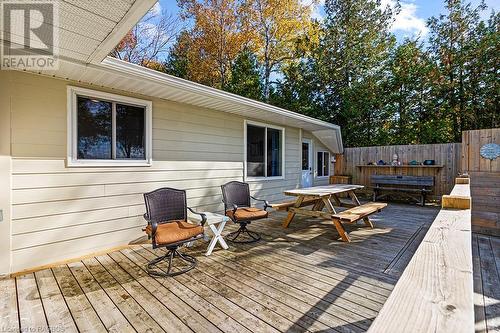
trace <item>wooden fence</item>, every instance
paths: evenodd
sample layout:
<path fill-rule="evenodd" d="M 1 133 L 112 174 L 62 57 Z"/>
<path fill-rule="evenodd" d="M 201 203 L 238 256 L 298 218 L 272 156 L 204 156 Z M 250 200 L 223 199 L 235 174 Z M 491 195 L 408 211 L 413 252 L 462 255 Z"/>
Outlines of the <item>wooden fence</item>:
<path fill-rule="evenodd" d="M 488 234 L 496 236 L 500 236 L 500 157 L 492 159 L 485 158 L 481 156 L 480 151 L 484 145 L 493 143 L 500 144 L 500 127 L 493 129 L 489 129 L 468 131 L 462 132 L 462 170 L 470 175 L 471 181 L 472 211 L 472 230 L 476 232 Z"/>
<path fill-rule="evenodd" d="M 449 194 L 453 187 L 455 177 L 460 173 L 461 143 L 449 143 L 447 144 L 411 145 L 402 145 L 352 148 L 345 148 L 344 154 L 336 156 L 335 171 L 335 175 L 345 175 L 352 176 L 352 183 L 371 186 L 370 179 L 370 175 L 389 174 L 414 175 L 417 176 L 435 176 L 435 187 L 431 197 L 438 198 L 445 194 Z M 394 154 L 398 154 L 400 160 L 404 165 L 395 167 L 388 165 L 369 165 L 370 162 L 376 164 L 380 159 L 390 164 Z M 423 162 L 425 160 L 435 160 L 436 166 L 407 165 L 412 161 Z"/>

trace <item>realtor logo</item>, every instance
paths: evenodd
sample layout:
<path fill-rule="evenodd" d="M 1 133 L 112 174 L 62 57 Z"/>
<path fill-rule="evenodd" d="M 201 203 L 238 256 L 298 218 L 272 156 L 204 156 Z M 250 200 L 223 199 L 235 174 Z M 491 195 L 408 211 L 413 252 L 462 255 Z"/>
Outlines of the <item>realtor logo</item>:
<path fill-rule="evenodd" d="M 57 57 L 58 43 L 58 3 L 55 1 L 21 1 L 0 1 L 0 12 L 2 20 L 1 24 L 2 38 L 0 67 L 5 70 L 14 69 L 39 70 L 52 70 L 57 69 L 58 65 Z"/>

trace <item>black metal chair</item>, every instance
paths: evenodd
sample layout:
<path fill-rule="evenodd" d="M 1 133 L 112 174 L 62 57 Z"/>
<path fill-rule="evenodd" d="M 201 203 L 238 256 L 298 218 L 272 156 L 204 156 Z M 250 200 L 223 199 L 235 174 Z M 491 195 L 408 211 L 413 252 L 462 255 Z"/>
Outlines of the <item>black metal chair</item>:
<path fill-rule="evenodd" d="M 229 233 L 225 238 L 229 241 L 235 243 L 251 243 L 259 241 L 261 237 L 258 233 L 248 230 L 247 226 L 252 221 L 269 217 L 268 216 L 267 208 L 270 207 L 269 203 L 265 200 L 258 199 L 250 195 L 249 185 L 246 183 L 236 181 L 232 181 L 221 186 L 223 195 L 223 200 L 225 207 L 225 214 L 235 223 L 241 225 L 237 231 Z M 260 209 L 255 207 L 251 207 L 251 199 L 265 203 L 264 204 L 264 209 Z M 242 240 L 243 236 L 247 239 Z M 241 235 L 242 238 L 238 239 Z"/>
<path fill-rule="evenodd" d="M 178 249 L 183 244 L 197 240 L 204 236 L 203 226 L 207 220 L 205 214 L 197 213 L 187 206 L 186 191 L 170 188 L 161 188 L 154 191 L 144 194 L 146 209 L 145 219 L 149 224 L 144 230 L 152 241 L 152 245 L 153 249 L 164 247 L 168 250 L 166 254 L 156 258 L 150 261 L 147 266 L 147 271 L 149 275 L 162 277 L 179 275 L 193 269 L 196 265 L 196 259 L 192 256 L 179 252 Z M 189 223 L 187 217 L 187 209 L 196 214 L 201 216 L 201 225 Z M 180 259 L 177 261 L 187 267 L 173 271 L 175 258 Z M 168 260 L 168 264 L 166 270 L 158 267 L 157 265 Z"/>

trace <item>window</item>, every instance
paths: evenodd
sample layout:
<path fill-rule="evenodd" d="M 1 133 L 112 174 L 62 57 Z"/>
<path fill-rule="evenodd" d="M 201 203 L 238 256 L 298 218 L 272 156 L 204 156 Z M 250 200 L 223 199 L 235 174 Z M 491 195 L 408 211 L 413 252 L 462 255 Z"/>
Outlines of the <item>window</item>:
<path fill-rule="evenodd" d="M 317 177 L 328 177 L 330 172 L 329 164 L 330 160 L 330 153 L 326 151 L 320 151 L 318 152 L 317 153 Z"/>
<path fill-rule="evenodd" d="M 305 171 L 310 170 L 309 163 L 309 154 L 310 144 L 305 142 L 302 142 L 302 170 Z"/>
<path fill-rule="evenodd" d="M 68 166 L 74 166 L 83 165 L 87 166 L 92 165 L 98 166 L 115 165 L 151 165 L 151 102 L 133 98 L 73 87 L 68 87 Z"/>
<path fill-rule="evenodd" d="M 246 138 L 246 176 L 249 178 L 260 178 L 264 177 L 269 178 L 282 178 L 284 173 L 284 129 L 277 127 L 250 122 L 246 122 Z"/>

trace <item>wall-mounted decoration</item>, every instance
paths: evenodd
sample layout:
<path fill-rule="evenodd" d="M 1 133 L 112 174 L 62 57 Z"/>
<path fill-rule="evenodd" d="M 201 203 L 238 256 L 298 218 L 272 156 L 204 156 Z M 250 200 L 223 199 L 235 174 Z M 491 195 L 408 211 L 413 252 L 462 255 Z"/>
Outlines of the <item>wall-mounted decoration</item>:
<path fill-rule="evenodd" d="M 500 145 L 495 143 L 484 144 L 480 149 L 480 155 L 484 158 L 488 159 L 493 160 L 499 157 L 500 157 Z"/>

